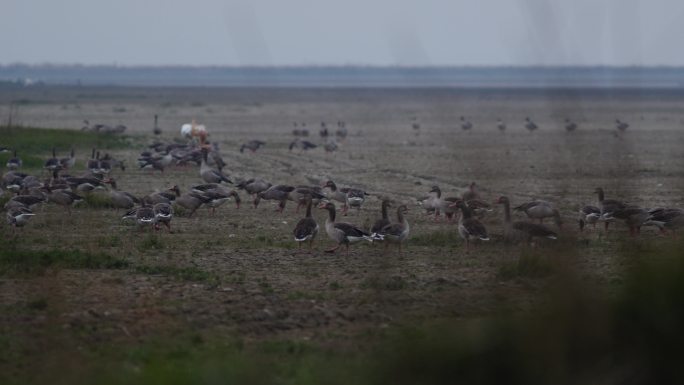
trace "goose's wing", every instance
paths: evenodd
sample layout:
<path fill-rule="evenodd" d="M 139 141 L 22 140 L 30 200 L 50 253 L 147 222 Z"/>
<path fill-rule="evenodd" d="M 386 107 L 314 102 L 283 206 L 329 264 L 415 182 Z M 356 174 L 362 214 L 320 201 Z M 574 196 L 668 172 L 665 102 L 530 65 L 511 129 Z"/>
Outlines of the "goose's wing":
<path fill-rule="evenodd" d="M 335 228 L 341 231 L 348 237 L 355 237 L 359 238 L 364 237 L 369 237 L 370 234 L 354 225 L 347 223 L 342 222 L 338 222 L 334 224 Z"/>
<path fill-rule="evenodd" d="M 293 232 L 295 239 L 299 240 L 304 239 L 312 235 L 318 228 L 316 221 L 312 218 L 302 218 L 297 224 Z"/>
<path fill-rule="evenodd" d="M 476 219 L 471 218 L 463 220 L 462 225 L 469 235 L 472 236 L 477 237 L 481 239 L 489 239 L 486 229 L 482 223 Z"/>

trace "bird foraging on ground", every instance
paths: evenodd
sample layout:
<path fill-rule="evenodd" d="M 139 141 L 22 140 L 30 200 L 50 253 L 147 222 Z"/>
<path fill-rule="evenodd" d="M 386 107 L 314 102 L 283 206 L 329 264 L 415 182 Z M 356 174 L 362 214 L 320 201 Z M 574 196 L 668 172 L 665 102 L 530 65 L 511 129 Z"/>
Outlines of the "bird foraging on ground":
<path fill-rule="evenodd" d="M 305 217 L 299 220 L 293 232 L 294 236 L 294 240 L 298 243 L 298 248 L 301 248 L 301 244 L 305 242 L 309 242 L 309 248 L 311 251 L 313 242 L 319 231 L 319 227 L 316 221 L 312 216 L 311 210 L 312 208 L 313 201 L 310 197 L 307 202 L 307 206 L 306 213 Z"/>
<path fill-rule="evenodd" d="M 470 252 L 470 241 L 477 240 L 488 241 L 489 239 L 485 226 L 478 220 L 472 217 L 472 210 L 468 207 L 466 202 L 459 200 L 449 206 L 459 208 L 463 214 L 459 217 L 458 226 L 459 235 L 465 240 L 466 252 Z"/>
<path fill-rule="evenodd" d="M 325 252 L 334 253 L 340 246 L 345 245 L 347 254 L 349 253 L 349 244 L 364 241 L 372 242 L 372 239 L 369 233 L 352 224 L 343 222 L 336 222 L 336 210 L 335 205 L 331 202 L 322 202 L 317 208 L 328 211 L 329 216 L 326 220 L 325 227 L 329 238 L 337 243 L 337 246 Z"/>

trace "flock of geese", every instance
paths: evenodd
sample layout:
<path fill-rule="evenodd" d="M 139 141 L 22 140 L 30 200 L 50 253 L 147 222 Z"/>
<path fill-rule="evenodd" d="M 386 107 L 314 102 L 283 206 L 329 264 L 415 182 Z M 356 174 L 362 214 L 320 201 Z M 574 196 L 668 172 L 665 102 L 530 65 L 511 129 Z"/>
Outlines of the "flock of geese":
<path fill-rule="evenodd" d="M 579 124 L 575 121 L 565 117 L 564 123 L 564 127 L 567 132 L 571 132 L 575 131 L 579 128 Z M 474 128 L 474 124 L 464 116 L 460 116 L 460 126 L 463 131 L 469 131 Z M 539 127 L 530 117 L 526 117 L 523 123 L 524 128 L 531 132 L 536 131 Z M 615 127 L 618 132 L 625 132 L 629 126 L 629 124 L 616 118 L 615 123 Z M 499 131 L 503 132 L 507 130 L 507 125 L 501 118 L 497 118 L 496 127 Z M 412 120 L 411 127 L 418 133 L 421 127 L 417 117 L 413 117 Z"/>
<path fill-rule="evenodd" d="M 400 254 L 404 243 L 409 237 L 408 204 L 397 204 L 395 222 L 388 213 L 397 201 L 381 196 L 380 216 L 369 229 L 339 220 L 337 206 L 341 206 L 340 214 L 346 217 L 351 209 L 360 210 L 370 193 L 354 187 L 338 187 L 334 181 L 328 179 L 319 185 L 299 185 L 273 184 L 261 178 L 237 179 L 223 173 L 225 163 L 216 144 L 199 144 L 193 141 L 166 143 L 155 141 L 137 159 L 138 168 L 163 171 L 172 166 L 187 166 L 194 163 L 198 168 L 198 177 L 203 182 L 190 186 L 183 195 L 177 185 L 141 197 L 118 189 L 117 181 L 112 175 L 112 168 L 126 169 L 123 162 L 94 149 L 86 163 L 84 172 L 77 176 L 67 174 L 75 170 L 76 160 L 73 148 L 68 156 L 59 158 L 54 148 L 51 157 L 45 161 L 44 169 L 51 176 L 47 179 L 21 172 L 22 162 L 15 149 L 6 166 L 8 170 L 2 177 L 2 193 L 12 195 L 4 206 L 8 224 L 13 228 L 25 226 L 34 215 L 35 206 L 48 202 L 62 206 L 71 215 L 71 207 L 83 201 L 86 194 L 101 190 L 108 195 L 110 207 L 127 210 L 121 220 L 136 222 L 141 231 L 148 226 L 158 231 L 164 226 L 170 233 L 172 218 L 180 211 L 191 218 L 200 207 L 207 207 L 213 214 L 218 207 L 232 200 L 239 209 L 242 200 L 239 191 L 250 195 L 254 209 L 264 200 L 277 202 L 277 211 L 283 212 L 288 201 L 297 203 L 296 212 L 306 206 L 306 213 L 293 230 L 293 238 L 300 248 L 306 243 L 311 249 L 320 227 L 312 215 L 313 206 L 327 212 L 324 230 L 336 246 L 326 251 L 334 252 L 344 245 L 348 253 L 350 244 L 363 241 L 381 243 L 387 248 L 395 244 Z M 511 217 L 511 200 L 503 195 L 491 202 L 483 198 L 474 181 L 462 194 L 444 196 L 439 186 L 432 186 L 425 196 L 418 199 L 422 207 L 437 222 L 442 215 L 450 222 L 456 222 L 459 234 L 464 240 L 465 249 L 469 252 L 472 241 L 486 241 L 490 239 L 486 226 L 481 221 L 494 204 L 503 206 L 503 238 L 507 241 L 531 243 L 536 239 L 557 239 L 558 233 L 542 222 L 548 218 L 561 230 L 563 223 L 559 210 L 550 201 L 536 200 L 521 203 L 512 209 L 527 216 L 528 221 L 513 221 Z M 623 220 L 633 236 L 638 235 L 642 226 L 656 226 L 662 233 L 673 232 L 684 225 L 684 210 L 677 208 L 645 208 L 606 198 L 602 188 L 596 188 L 597 206 L 587 205 L 579 210 L 578 224 L 581 231 L 588 225 L 603 223 L 607 232 L 610 223 Z M 253 141 L 243 144 L 240 150 L 256 151 L 264 142 Z M 300 143 L 309 132 L 297 127 L 295 143 Z M 346 137 L 346 129 L 343 122 L 338 122 L 337 137 Z M 331 134 L 323 122 L 320 136 Z M 7 152 L 11 149 L 0 147 L 0 151 Z M 528 124 L 535 124 L 528 118 Z"/>

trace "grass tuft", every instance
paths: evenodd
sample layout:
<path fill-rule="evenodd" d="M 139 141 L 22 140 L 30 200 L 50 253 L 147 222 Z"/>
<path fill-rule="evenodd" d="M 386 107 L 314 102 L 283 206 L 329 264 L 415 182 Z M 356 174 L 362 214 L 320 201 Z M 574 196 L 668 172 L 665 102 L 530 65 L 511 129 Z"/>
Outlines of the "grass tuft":
<path fill-rule="evenodd" d="M 0 242 L 0 276 L 15 275 L 39 275 L 44 273 L 47 269 L 56 268 L 81 269 L 124 269 L 130 266 L 128 262 L 103 253 L 90 253 L 77 250 L 56 249 L 48 250 L 30 250 L 19 248 L 15 241 L 10 241 L 4 240 Z"/>
<path fill-rule="evenodd" d="M 534 251 L 523 250 L 517 261 L 507 261 L 499 267 L 498 274 L 498 278 L 505 281 L 517 278 L 543 278 L 553 273 L 554 269 L 554 265 L 548 256 L 540 254 Z"/>
<path fill-rule="evenodd" d="M 444 247 L 450 247 L 459 244 L 461 241 L 458 235 L 455 230 L 451 231 L 438 231 L 416 235 L 410 238 L 410 242 L 412 245 L 421 246 Z"/>
<path fill-rule="evenodd" d="M 164 244 L 161 239 L 157 234 L 148 234 L 143 238 L 137 246 L 139 251 L 160 250 L 164 249 Z"/>

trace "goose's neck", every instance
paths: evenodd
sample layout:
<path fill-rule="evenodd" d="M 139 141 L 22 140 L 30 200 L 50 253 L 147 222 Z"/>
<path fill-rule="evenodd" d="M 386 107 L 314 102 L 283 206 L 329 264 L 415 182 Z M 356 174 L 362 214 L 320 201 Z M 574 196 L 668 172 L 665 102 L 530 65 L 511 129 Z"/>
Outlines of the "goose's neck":
<path fill-rule="evenodd" d="M 510 204 L 509 202 L 505 202 L 503 203 L 504 207 L 504 211 L 505 223 L 507 223 L 507 224 L 511 222 L 510 209 Z"/>
<path fill-rule="evenodd" d="M 388 219 L 388 212 L 387 205 L 383 203 L 381 207 L 382 214 L 382 218 L 384 219 Z"/>
<path fill-rule="evenodd" d="M 312 204 L 312 200 L 309 200 L 307 204 L 306 215 L 307 218 L 309 218 L 313 215 L 311 215 Z"/>
<path fill-rule="evenodd" d="M 599 203 L 604 201 L 604 194 L 603 190 L 599 190 L 598 193 L 598 199 Z"/>
<path fill-rule="evenodd" d="M 330 223 L 334 223 L 335 222 L 336 212 L 335 208 L 330 208 L 328 209 L 329 215 L 329 219 L 328 219 Z"/>
<path fill-rule="evenodd" d="M 463 215 L 461 217 L 462 221 L 464 219 L 468 219 L 472 217 L 472 213 L 469 207 L 465 206 L 462 206 L 461 209 Z"/>

